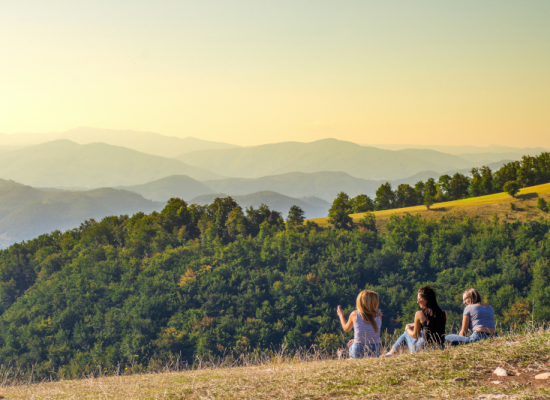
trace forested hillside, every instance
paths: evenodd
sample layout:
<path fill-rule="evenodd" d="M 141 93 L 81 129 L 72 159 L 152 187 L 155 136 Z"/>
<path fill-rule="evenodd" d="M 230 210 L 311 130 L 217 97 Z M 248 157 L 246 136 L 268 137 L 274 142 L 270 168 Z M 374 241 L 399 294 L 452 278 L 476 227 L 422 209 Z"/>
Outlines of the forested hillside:
<path fill-rule="evenodd" d="M 339 209 L 343 215 L 347 214 L 378 210 L 384 210 L 424 205 L 429 209 L 434 203 L 444 202 L 488 195 L 496 193 L 508 192 L 512 197 L 522 188 L 541 184 L 550 183 L 550 153 L 544 152 L 537 156 L 525 156 L 519 161 L 507 162 L 494 172 L 487 166 L 471 169 L 468 176 L 458 172 L 452 175 L 446 174 L 439 176 L 437 182 L 432 176 L 425 181 L 420 180 L 413 184 L 401 183 L 394 190 L 390 182 L 383 183 L 378 187 L 374 200 L 364 194 L 357 196 L 351 202 L 347 193 L 341 192 L 335 201 L 339 202 Z"/>
<path fill-rule="evenodd" d="M 510 223 L 495 220 L 485 222 L 444 217 L 436 220 L 410 216 L 392 217 L 381 236 L 368 221 L 351 229 L 318 228 L 314 223 L 303 224 L 299 211 L 291 214 L 285 227 L 281 215 L 264 208 L 243 212 L 231 198 L 224 198 L 206 207 L 190 206 L 175 198 L 159 213 L 104 218 L 101 222 L 89 221 L 66 233 L 55 232 L 0 252 L 0 358 L 4 365 L 34 366 L 35 376 L 46 376 L 60 369 L 68 376 L 77 376 L 95 366 L 133 366 L 178 356 L 192 363 L 195 355 L 220 355 L 232 347 L 238 352 L 266 349 L 286 343 L 289 347 L 314 345 L 336 347 L 345 341 L 334 310 L 340 303 L 348 313 L 353 310 L 357 293 L 366 287 L 379 291 L 384 318 L 382 329 L 392 331 L 413 320 L 417 288 L 429 282 L 437 288 L 441 304 L 450 314 L 449 328 L 460 321 L 463 289 L 476 286 L 496 311 L 499 327 L 550 319 L 550 221 L 533 221 Z"/>
<path fill-rule="evenodd" d="M 326 216 L 330 207 L 330 203 L 320 198 L 312 196 L 298 198 L 294 198 L 270 191 L 263 191 L 240 196 L 231 196 L 243 209 L 250 207 L 257 208 L 265 205 L 274 210 L 282 213 L 286 215 L 293 206 L 297 206 L 304 211 L 305 218 L 317 218 Z M 228 195 L 218 193 L 199 196 L 191 200 L 190 203 L 201 205 L 207 205 L 213 202 L 216 197 L 224 197 Z"/>

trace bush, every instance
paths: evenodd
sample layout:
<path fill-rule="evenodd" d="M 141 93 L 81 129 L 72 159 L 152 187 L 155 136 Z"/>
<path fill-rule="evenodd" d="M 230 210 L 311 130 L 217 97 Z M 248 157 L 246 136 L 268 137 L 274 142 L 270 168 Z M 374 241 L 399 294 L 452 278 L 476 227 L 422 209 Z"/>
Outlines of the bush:
<path fill-rule="evenodd" d="M 518 182 L 514 181 L 510 181 L 506 182 L 503 188 L 503 190 L 511 196 L 514 197 L 519 192 L 520 188 Z"/>
<path fill-rule="evenodd" d="M 516 205 L 514 203 L 510 203 L 510 206 L 511 210 L 515 211 L 516 209 Z"/>
<path fill-rule="evenodd" d="M 541 210 L 541 211 L 548 212 L 548 205 L 544 198 L 540 198 L 538 199 L 537 208 Z"/>

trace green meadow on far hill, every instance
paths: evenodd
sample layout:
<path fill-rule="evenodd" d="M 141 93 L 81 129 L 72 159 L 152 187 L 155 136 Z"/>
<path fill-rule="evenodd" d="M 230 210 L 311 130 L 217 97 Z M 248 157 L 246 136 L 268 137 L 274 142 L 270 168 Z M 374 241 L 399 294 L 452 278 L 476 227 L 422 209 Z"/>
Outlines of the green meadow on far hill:
<path fill-rule="evenodd" d="M 468 216 L 474 218 L 490 218 L 496 214 L 500 219 L 512 221 L 517 220 L 524 221 L 529 219 L 544 218 L 550 218 L 550 214 L 541 211 L 536 207 L 539 196 L 550 201 L 550 184 L 544 184 L 521 189 L 519 193 L 514 197 L 512 197 L 506 193 L 498 193 L 484 196 L 446 202 L 436 203 L 429 210 L 424 206 L 418 206 L 378 211 L 373 212 L 377 220 L 377 224 L 382 225 L 393 215 L 398 215 L 411 214 L 434 218 L 439 217 L 447 213 L 452 213 L 462 216 Z M 328 218 L 310 219 L 321 226 L 329 226 Z M 362 213 L 350 215 L 356 223 L 366 214 Z M 511 203 L 515 206 L 516 210 L 512 210 Z"/>

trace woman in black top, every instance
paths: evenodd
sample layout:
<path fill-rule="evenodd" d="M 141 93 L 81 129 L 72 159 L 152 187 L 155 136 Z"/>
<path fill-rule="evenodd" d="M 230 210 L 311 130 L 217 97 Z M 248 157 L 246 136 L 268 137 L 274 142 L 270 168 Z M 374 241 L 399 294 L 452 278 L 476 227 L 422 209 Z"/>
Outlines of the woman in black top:
<path fill-rule="evenodd" d="M 422 310 L 416 311 L 414 324 L 408 324 L 402 336 L 396 341 L 391 350 L 381 357 L 386 357 L 395 355 L 399 347 L 406 343 L 411 353 L 413 353 L 423 348 L 429 344 L 434 344 L 441 347 L 444 343 L 445 333 L 445 327 L 447 319 L 447 313 L 439 307 L 434 289 L 430 286 L 426 286 L 419 289 L 417 296 L 417 302 Z"/>

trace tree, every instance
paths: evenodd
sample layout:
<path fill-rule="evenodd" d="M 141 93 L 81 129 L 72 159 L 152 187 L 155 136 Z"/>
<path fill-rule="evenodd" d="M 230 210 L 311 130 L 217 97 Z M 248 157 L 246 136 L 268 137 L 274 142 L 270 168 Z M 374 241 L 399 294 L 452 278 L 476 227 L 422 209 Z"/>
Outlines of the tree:
<path fill-rule="evenodd" d="M 482 166 L 480 169 L 481 177 L 481 185 L 483 189 L 483 194 L 486 195 L 491 194 L 494 192 L 493 181 L 493 176 L 492 172 L 490 168 L 486 166 Z"/>
<path fill-rule="evenodd" d="M 352 211 L 349 197 L 346 193 L 340 192 L 337 196 L 329 210 L 329 223 L 333 225 L 337 229 L 343 229 L 348 230 L 353 227 L 353 220 L 349 215 Z"/>
<path fill-rule="evenodd" d="M 450 196 L 450 189 L 451 179 L 452 179 L 449 175 L 445 174 L 445 175 L 440 176 L 437 183 L 438 192 L 439 196 L 440 194 L 441 200 L 447 200 Z"/>
<path fill-rule="evenodd" d="M 247 221 L 244 215 L 241 207 L 236 207 L 229 213 L 226 225 L 228 234 L 230 238 L 235 239 L 239 234 L 246 235 L 247 231 Z"/>
<path fill-rule="evenodd" d="M 375 202 L 377 210 L 382 210 L 394 208 L 394 204 L 395 196 L 390 183 L 386 182 L 379 187 L 376 192 Z"/>
<path fill-rule="evenodd" d="M 468 197 L 468 190 L 470 186 L 470 179 L 464 175 L 459 173 L 455 173 L 452 178 L 450 182 L 449 189 L 451 199 L 455 200 L 462 199 Z"/>
<path fill-rule="evenodd" d="M 484 193 L 484 189 L 482 183 L 482 177 L 478 168 L 472 168 L 470 172 L 472 176 L 470 185 L 469 190 L 471 196 L 473 197 L 482 196 Z"/>
<path fill-rule="evenodd" d="M 352 213 L 361 213 L 370 211 L 374 211 L 374 203 L 370 197 L 364 194 L 361 194 L 350 200 L 350 202 Z"/>
<path fill-rule="evenodd" d="M 424 193 L 426 194 L 427 193 L 433 197 L 435 197 L 437 194 L 437 186 L 435 182 L 434 178 L 430 178 L 426 181 Z"/>
<path fill-rule="evenodd" d="M 299 206 L 293 205 L 290 209 L 286 220 L 288 228 L 292 228 L 298 226 L 302 226 L 305 220 L 305 213 Z"/>
<path fill-rule="evenodd" d="M 251 206 L 246 209 L 248 224 L 249 233 L 255 236 L 260 232 L 260 227 L 262 223 L 267 222 L 270 226 L 277 225 L 281 225 L 281 228 L 284 222 L 282 218 L 282 214 L 274 210 L 270 210 L 268 206 L 262 203 L 256 210 Z"/>
<path fill-rule="evenodd" d="M 394 203 L 396 208 L 399 207 L 408 207 L 413 206 L 417 204 L 417 193 L 410 185 L 406 184 L 400 184 L 395 192 L 395 198 Z"/>
<path fill-rule="evenodd" d="M 425 193 L 426 185 L 423 181 L 419 181 L 414 185 L 414 189 L 416 193 L 416 197 L 417 199 L 416 204 L 421 204 L 423 201 Z"/>
<path fill-rule="evenodd" d="M 520 161 L 513 161 L 502 166 L 493 176 L 493 184 L 494 188 L 497 192 L 501 191 L 505 191 L 504 186 L 507 182 L 512 181 L 517 181 L 518 171 L 521 165 Z"/>
<path fill-rule="evenodd" d="M 537 208 L 538 208 L 542 211 L 547 212 L 549 211 L 547 202 L 546 202 L 544 198 L 540 197 L 542 198 L 539 198 L 537 204 Z"/>
<path fill-rule="evenodd" d="M 520 188 L 518 182 L 514 181 L 509 181 L 505 183 L 503 187 L 503 190 L 511 196 L 514 197 L 519 192 Z"/>
<path fill-rule="evenodd" d="M 366 229 L 375 232 L 377 232 L 376 223 L 376 219 L 374 214 L 370 212 L 367 212 L 364 216 L 357 224 L 360 228 Z"/>
<path fill-rule="evenodd" d="M 435 200 L 433 196 L 428 193 L 426 193 L 424 199 L 424 204 L 429 211 L 430 209 L 430 207 L 434 204 Z"/>

